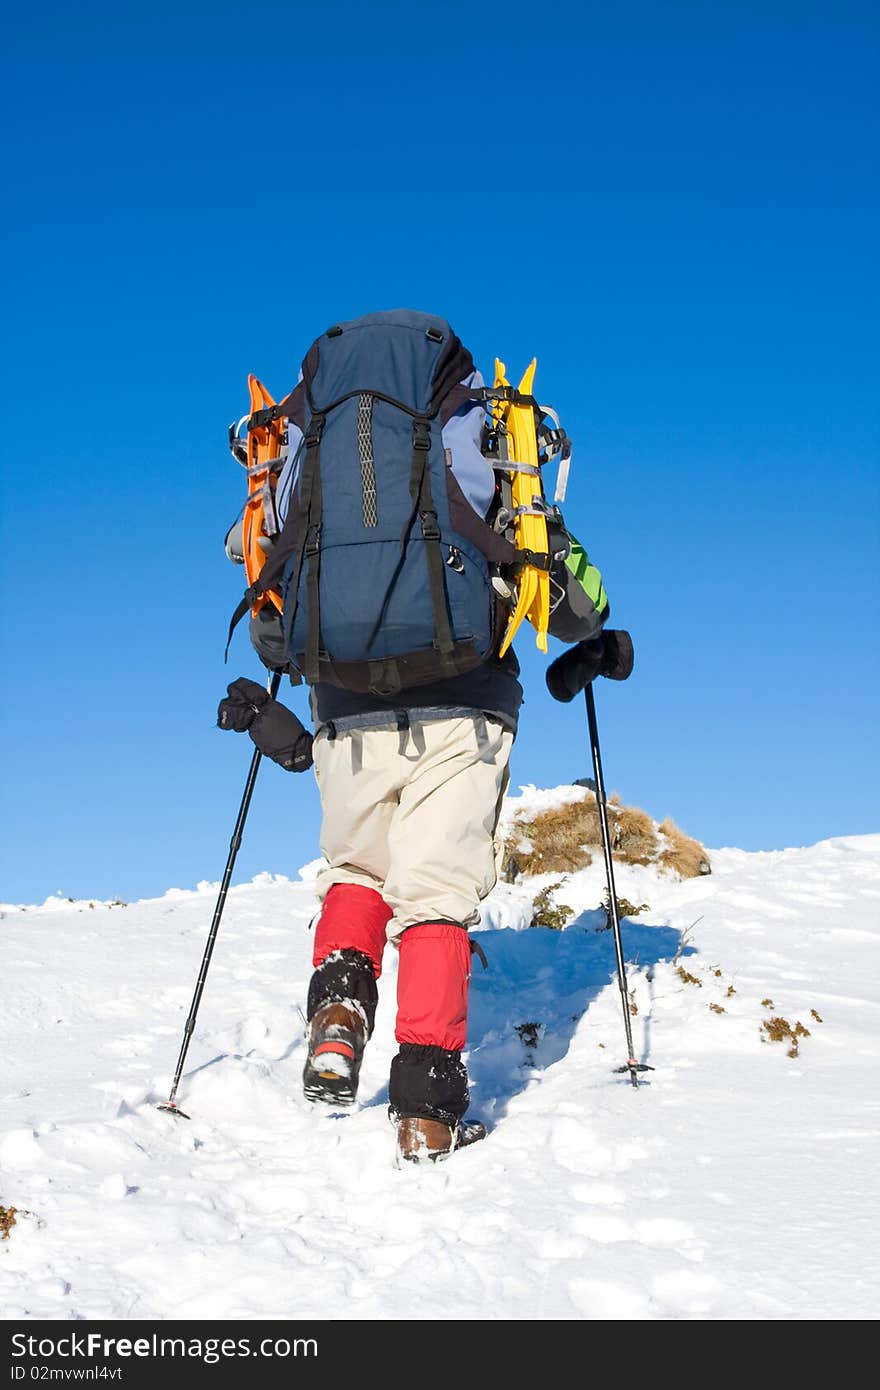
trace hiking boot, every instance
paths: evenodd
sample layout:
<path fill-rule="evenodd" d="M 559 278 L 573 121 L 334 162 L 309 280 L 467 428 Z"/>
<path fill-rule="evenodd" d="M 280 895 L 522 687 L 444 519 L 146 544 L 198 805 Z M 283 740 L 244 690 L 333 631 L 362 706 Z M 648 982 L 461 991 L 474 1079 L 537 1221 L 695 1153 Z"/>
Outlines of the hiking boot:
<path fill-rule="evenodd" d="M 441 1121 L 419 1117 L 400 1117 L 397 1121 L 397 1154 L 398 1164 L 402 1161 L 417 1163 L 427 1161 L 436 1162 L 448 1158 L 455 1150 L 479 1141 L 486 1137 L 486 1129 L 481 1123 L 473 1121 L 461 1121 L 456 1125 L 450 1125 Z"/>
<path fill-rule="evenodd" d="M 306 1099 L 339 1105 L 349 1105 L 355 1103 L 360 1068 L 366 1039 L 366 1028 L 363 1017 L 354 1006 L 338 1002 L 331 1002 L 317 1009 L 310 1022 L 308 1054 L 303 1073 L 303 1088 Z"/>

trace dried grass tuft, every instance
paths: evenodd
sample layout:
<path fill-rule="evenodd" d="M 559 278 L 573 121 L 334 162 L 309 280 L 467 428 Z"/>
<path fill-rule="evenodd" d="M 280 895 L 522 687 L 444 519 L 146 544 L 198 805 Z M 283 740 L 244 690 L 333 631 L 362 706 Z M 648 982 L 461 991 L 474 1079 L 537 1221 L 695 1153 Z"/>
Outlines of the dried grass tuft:
<path fill-rule="evenodd" d="M 711 873 L 709 858 L 703 846 L 696 840 L 684 833 L 670 817 L 659 825 L 659 833 L 664 837 L 666 844 L 659 856 L 659 863 L 666 870 L 677 873 L 683 878 L 695 877 Z"/>
<path fill-rule="evenodd" d="M 632 864 L 646 865 L 651 862 L 656 853 L 658 845 L 656 826 L 652 818 L 640 808 L 621 806 L 612 810 L 610 816 L 610 824 L 613 851 L 626 862 Z"/>
<path fill-rule="evenodd" d="M 502 878 L 512 882 L 520 875 L 528 876 L 546 873 L 572 873 L 589 865 L 602 841 L 595 793 L 587 792 L 584 798 L 540 813 L 532 819 L 515 821 L 506 842 Z M 688 878 L 711 872 L 708 856 L 701 843 L 683 833 L 669 818 L 658 827 L 650 816 L 640 808 L 623 806 L 615 794 L 608 802 L 608 819 L 614 858 L 625 863 L 640 865 L 656 864 L 663 870 Z"/>
<path fill-rule="evenodd" d="M 798 1019 L 793 1026 L 788 1019 L 777 1016 L 763 1022 L 761 1026 L 763 1031 L 767 1035 L 764 1041 L 789 1043 L 786 1055 L 793 1059 L 799 1057 L 799 1047 L 800 1039 L 810 1037 L 810 1032 Z"/>
<path fill-rule="evenodd" d="M 530 821 L 516 821 L 506 847 L 507 859 L 515 859 L 521 874 L 530 875 L 549 872 L 558 873 L 571 873 L 589 865 L 593 859 L 591 849 L 601 844 L 599 820 L 595 798 L 591 794 L 583 800 L 543 812 Z M 531 845 L 531 850 L 517 848 L 524 842 Z"/>

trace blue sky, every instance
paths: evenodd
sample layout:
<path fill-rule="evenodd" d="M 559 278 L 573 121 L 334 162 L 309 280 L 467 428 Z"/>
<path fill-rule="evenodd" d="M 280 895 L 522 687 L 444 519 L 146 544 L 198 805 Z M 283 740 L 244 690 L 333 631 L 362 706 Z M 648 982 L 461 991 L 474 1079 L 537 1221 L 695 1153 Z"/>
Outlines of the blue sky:
<path fill-rule="evenodd" d="M 242 577 L 223 557 L 222 538 L 241 501 L 241 474 L 226 452 L 226 424 L 245 410 L 248 370 L 285 392 L 310 341 L 333 321 L 383 307 L 418 307 L 448 317 L 486 371 L 498 353 L 516 373 L 537 354 L 539 396 L 557 406 L 576 446 L 567 517 L 605 574 L 615 624 L 633 631 L 638 664 L 629 684 L 596 689 L 607 783 L 627 799 L 715 844 L 767 849 L 878 829 L 876 748 L 878 547 L 876 11 L 867 5 L 632 5 L 470 6 L 459 13 L 379 2 L 367 8 L 197 5 L 47 7 L 9 20 L 5 82 L 11 139 L 6 178 L 2 478 L 4 850 L 0 897 L 27 902 L 54 893 L 131 899 L 221 875 L 251 745 L 214 729 L 216 703 L 235 674 L 260 675 L 242 630 L 224 668 L 224 632 Z M 312 781 L 265 767 L 235 877 L 294 870 L 317 853 L 318 804 Z M 590 772 L 583 705 L 554 706 L 543 686 L 543 662 L 523 633 L 526 704 L 513 764 L 513 783 L 555 784 Z"/>

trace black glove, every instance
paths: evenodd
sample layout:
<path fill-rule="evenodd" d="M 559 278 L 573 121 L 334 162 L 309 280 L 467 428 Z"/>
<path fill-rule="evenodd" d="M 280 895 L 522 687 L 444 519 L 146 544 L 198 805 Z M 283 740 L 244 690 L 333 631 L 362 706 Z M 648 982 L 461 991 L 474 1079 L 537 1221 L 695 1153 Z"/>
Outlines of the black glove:
<path fill-rule="evenodd" d="M 254 720 L 271 697 L 267 689 L 255 681 L 242 677 L 227 686 L 228 695 L 218 706 L 218 725 L 221 729 L 242 732 L 249 730 Z"/>
<path fill-rule="evenodd" d="M 608 630 L 603 632 L 600 639 L 603 644 L 603 659 L 599 674 L 611 680 L 620 681 L 628 679 L 634 667 L 634 650 L 631 636 L 627 630 Z"/>
<path fill-rule="evenodd" d="M 264 687 L 255 681 L 242 677 L 228 685 L 228 696 L 220 702 L 218 709 L 218 728 L 239 732 L 248 731 L 253 742 L 261 752 L 287 770 L 297 772 L 306 771 L 312 764 L 312 738 L 300 721 L 287 707 L 272 698 Z"/>
<path fill-rule="evenodd" d="M 562 702 L 569 702 L 599 675 L 615 680 L 626 680 L 632 672 L 634 661 L 632 638 L 626 630 L 607 630 L 594 639 L 580 643 L 566 651 L 551 664 L 546 673 L 546 684 L 553 698 Z"/>

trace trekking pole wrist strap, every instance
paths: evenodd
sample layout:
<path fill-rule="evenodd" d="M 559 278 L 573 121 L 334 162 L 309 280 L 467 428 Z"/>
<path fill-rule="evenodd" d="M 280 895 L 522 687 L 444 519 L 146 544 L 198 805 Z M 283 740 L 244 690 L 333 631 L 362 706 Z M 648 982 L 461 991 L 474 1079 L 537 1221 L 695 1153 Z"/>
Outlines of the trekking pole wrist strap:
<path fill-rule="evenodd" d="M 228 658 L 228 652 L 235 629 L 240 621 L 254 605 L 257 600 L 263 595 L 263 589 L 259 577 L 246 591 L 233 613 L 228 630 L 226 647 L 224 653 L 224 664 Z"/>

